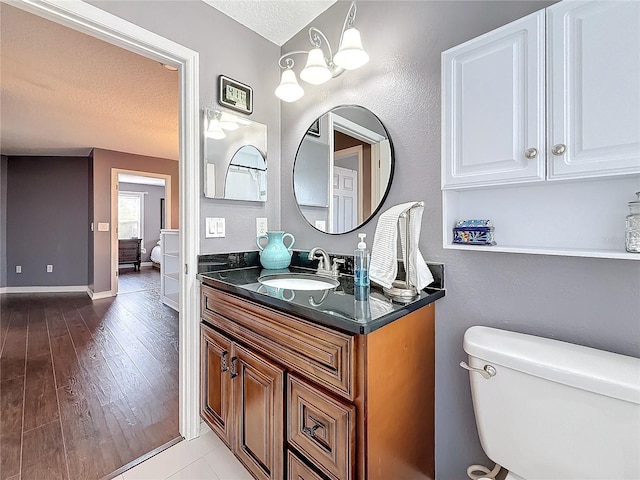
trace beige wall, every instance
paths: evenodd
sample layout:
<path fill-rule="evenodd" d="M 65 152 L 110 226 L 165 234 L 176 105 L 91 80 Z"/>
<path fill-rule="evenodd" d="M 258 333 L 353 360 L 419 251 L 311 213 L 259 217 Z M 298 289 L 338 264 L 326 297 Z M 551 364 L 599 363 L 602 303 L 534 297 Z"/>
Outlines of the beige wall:
<path fill-rule="evenodd" d="M 89 279 L 90 287 L 94 293 L 109 291 L 111 287 L 111 273 L 110 269 L 111 255 L 111 232 L 98 232 L 97 223 L 111 223 L 111 168 L 131 170 L 152 173 L 157 173 L 171 176 L 171 223 L 170 228 L 179 229 L 179 165 L 177 161 L 100 149 L 95 148 L 93 152 L 93 221 L 95 226 L 93 234 L 94 253 L 93 258 L 93 278 Z"/>

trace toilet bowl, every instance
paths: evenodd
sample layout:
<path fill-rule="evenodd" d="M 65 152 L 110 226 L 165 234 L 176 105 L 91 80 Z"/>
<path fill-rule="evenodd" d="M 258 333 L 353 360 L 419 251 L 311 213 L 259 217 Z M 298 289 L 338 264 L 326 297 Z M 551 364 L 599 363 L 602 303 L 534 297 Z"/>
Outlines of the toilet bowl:
<path fill-rule="evenodd" d="M 488 457 L 508 470 L 507 480 L 547 479 L 552 480 L 638 480 L 640 476 L 640 359 L 550 339 L 474 325 L 465 332 L 463 347 L 468 356 L 468 365 L 461 363 L 469 372 L 474 411 L 481 444 Z"/>

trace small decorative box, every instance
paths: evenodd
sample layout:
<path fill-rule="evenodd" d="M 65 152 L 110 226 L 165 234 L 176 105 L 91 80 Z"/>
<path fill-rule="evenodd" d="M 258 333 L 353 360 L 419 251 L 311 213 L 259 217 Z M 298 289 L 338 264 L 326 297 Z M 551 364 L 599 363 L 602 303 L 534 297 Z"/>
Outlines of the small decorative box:
<path fill-rule="evenodd" d="M 455 227 L 453 230 L 453 243 L 461 244 L 482 245 L 496 245 L 494 238 L 494 228 L 492 222 L 489 220 L 483 220 L 472 219 L 468 220 L 461 220 L 457 222 Z"/>

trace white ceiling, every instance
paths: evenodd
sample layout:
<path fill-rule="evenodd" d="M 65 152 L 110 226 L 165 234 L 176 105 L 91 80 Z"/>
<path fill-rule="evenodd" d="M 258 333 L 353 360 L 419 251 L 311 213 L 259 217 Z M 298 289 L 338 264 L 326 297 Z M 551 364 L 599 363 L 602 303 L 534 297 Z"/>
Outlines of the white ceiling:
<path fill-rule="evenodd" d="M 310 23 L 314 19 L 337 1 L 335 0 L 202 0 L 206 3 L 224 13 L 277 45 L 281 46 Z"/>
<path fill-rule="evenodd" d="M 4 155 L 87 155 L 92 147 L 176 160 L 179 156 L 178 131 L 178 74 L 164 68 L 156 62 L 123 49 L 0 2 L 0 153 Z M 280 46 L 319 15 L 336 0 L 202 0 Z"/>

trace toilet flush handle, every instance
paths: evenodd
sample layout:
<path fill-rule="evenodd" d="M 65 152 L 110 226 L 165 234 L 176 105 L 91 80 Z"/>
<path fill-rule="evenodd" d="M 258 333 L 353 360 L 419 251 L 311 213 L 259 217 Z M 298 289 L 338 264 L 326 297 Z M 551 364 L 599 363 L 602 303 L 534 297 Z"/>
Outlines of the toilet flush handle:
<path fill-rule="evenodd" d="M 471 367 L 465 362 L 463 361 L 459 363 L 461 367 L 471 372 L 476 372 L 480 374 L 483 378 L 488 379 L 496 375 L 497 372 L 494 366 L 488 364 L 482 369 Z"/>

